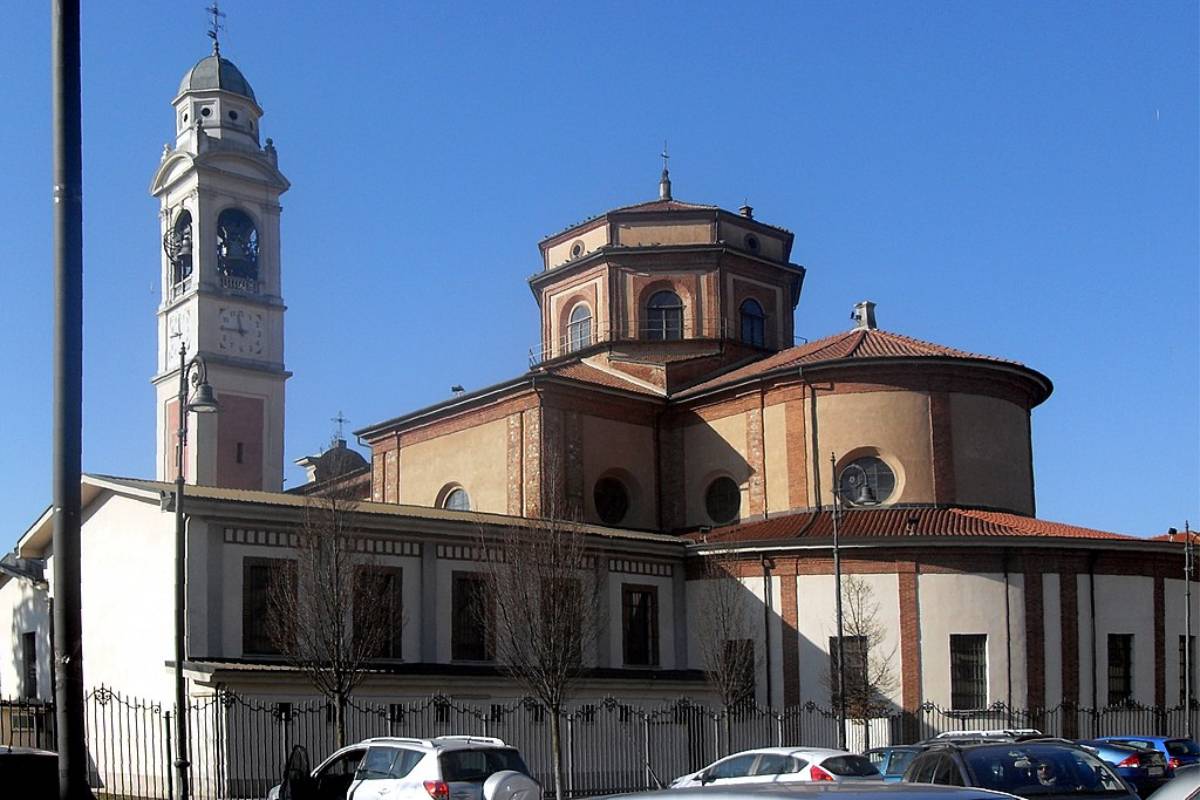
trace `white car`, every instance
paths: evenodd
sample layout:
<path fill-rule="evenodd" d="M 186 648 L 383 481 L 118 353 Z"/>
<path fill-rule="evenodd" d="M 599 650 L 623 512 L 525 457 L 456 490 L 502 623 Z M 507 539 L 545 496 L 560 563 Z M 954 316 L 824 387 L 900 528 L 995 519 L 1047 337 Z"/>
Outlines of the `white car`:
<path fill-rule="evenodd" d="M 272 787 L 267 800 L 292 797 L 305 800 L 409 800 L 541 800 L 541 787 L 531 776 L 518 750 L 495 738 L 467 736 L 444 736 L 431 739 L 388 737 L 372 738 L 336 751 L 309 773 L 296 769 L 292 758 L 284 780 L 290 785 Z"/>
<path fill-rule="evenodd" d="M 734 786 L 739 785 L 790 782 L 827 782 L 832 783 L 883 782 L 883 777 L 867 758 L 840 750 L 797 747 L 774 747 L 741 752 L 719 760 L 699 771 L 679 777 L 670 784 L 672 789 L 699 786 Z"/>

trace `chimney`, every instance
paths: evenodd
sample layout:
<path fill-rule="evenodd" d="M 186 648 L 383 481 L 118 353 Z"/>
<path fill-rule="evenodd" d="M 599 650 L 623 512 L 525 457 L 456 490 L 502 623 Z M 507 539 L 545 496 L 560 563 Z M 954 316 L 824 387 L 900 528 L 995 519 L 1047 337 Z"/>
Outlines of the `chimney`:
<path fill-rule="evenodd" d="M 869 330 L 873 330 L 877 328 L 875 313 L 876 304 L 868 300 L 864 300 L 855 305 L 850 318 L 856 321 L 856 329 Z"/>

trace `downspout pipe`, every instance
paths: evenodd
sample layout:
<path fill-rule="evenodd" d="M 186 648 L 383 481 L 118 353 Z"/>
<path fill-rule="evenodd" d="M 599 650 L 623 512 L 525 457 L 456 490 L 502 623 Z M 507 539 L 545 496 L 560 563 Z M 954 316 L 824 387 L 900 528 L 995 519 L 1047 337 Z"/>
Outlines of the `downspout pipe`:
<path fill-rule="evenodd" d="M 763 577 L 764 603 L 764 654 L 765 680 L 766 691 L 765 695 L 767 708 L 773 708 L 772 665 L 771 624 L 774 611 L 771 575 L 771 570 L 774 566 L 774 560 L 764 555 L 761 562 Z"/>
<path fill-rule="evenodd" d="M 1010 552 L 1006 549 L 1003 554 L 1004 593 L 1006 664 L 1006 703 L 1009 728 L 1012 727 L 1013 689 L 1012 640 L 1011 613 L 1010 580 Z"/>
<path fill-rule="evenodd" d="M 1098 691 L 1097 680 L 1098 672 L 1097 659 L 1098 645 L 1097 640 L 1095 574 L 1096 552 L 1091 552 L 1088 557 L 1089 593 L 1091 644 L 1091 661 L 1090 665 L 1091 679 L 1092 735 L 1098 737 L 1098 717 L 1096 711 L 1098 707 Z"/>

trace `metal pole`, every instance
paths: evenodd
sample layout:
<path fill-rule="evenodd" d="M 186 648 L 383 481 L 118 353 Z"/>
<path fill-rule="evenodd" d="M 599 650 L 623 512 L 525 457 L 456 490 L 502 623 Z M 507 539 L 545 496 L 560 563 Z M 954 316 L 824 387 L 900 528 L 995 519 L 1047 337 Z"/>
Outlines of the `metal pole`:
<path fill-rule="evenodd" d="M 80 534 L 81 530 L 82 326 L 82 164 L 80 48 L 80 13 L 78 0 L 52 0 L 53 204 L 53 236 L 55 291 L 53 374 L 53 539 L 53 636 L 59 784 L 58 797 L 62 800 L 93 797 L 87 783 L 87 760 L 85 736 L 82 643 Z"/>
<path fill-rule="evenodd" d="M 838 697 L 838 747 L 842 750 L 846 750 L 846 700 L 845 693 L 844 636 L 842 588 L 839 541 L 839 501 L 840 487 L 836 473 L 836 456 L 831 454 L 832 503 L 833 543 L 833 557 L 835 580 L 835 607 L 836 629 L 837 669 L 836 681 Z"/>
<path fill-rule="evenodd" d="M 175 609 L 174 674 L 176 710 L 176 758 L 174 764 L 176 768 L 179 800 L 189 800 L 189 785 L 187 689 L 183 671 L 185 654 L 186 594 L 186 547 L 184 505 L 184 453 L 187 435 L 187 382 L 186 343 L 181 342 L 179 353 L 180 358 L 177 412 L 178 416 L 174 510 L 175 514 Z"/>

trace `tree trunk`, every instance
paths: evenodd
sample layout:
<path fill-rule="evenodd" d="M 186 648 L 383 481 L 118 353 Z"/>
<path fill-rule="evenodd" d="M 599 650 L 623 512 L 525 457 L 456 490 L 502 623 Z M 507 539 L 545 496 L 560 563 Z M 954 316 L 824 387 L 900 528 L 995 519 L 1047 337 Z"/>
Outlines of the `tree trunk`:
<path fill-rule="evenodd" d="M 561 708 L 556 708 L 549 709 L 551 717 L 551 750 L 555 796 L 556 800 L 564 800 L 562 773 L 561 733 Z"/>
<path fill-rule="evenodd" d="M 339 692 L 335 695 L 334 702 L 335 744 L 335 749 L 340 749 L 346 745 L 345 728 L 345 710 L 347 699 L 345 694 Z"/>

